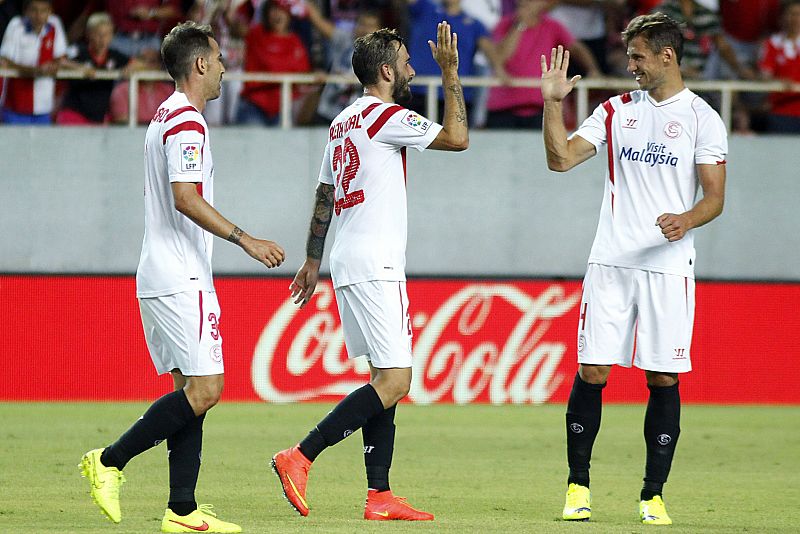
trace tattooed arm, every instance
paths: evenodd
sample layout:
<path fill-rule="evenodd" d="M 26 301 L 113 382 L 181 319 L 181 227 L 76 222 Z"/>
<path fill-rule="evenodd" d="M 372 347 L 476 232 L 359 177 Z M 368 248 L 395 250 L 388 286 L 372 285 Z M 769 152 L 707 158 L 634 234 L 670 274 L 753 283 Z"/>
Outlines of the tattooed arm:
<path fill-rule="evenodd" d="M 321 264 L 326 236 L 332 219 L 334 199 L 334 186 L 328 184 L 320 183 L 317 188 L 314 208 L 306 245 L 307 259 L 299 270 L 290 286 L 291 294 L 295 304 L 299 304 L 301 308 L 309 301 L 313 294 L 319 277 L 319 269 Z"/>
<path fill-rule="evenodd" d="M 452 34 L 449 24 L 443 22 L 438 24 L 437 35 L 437 43 L 428 42 L 434 58 L 441 68 L 442 74 L 442 84 L 444 92 L 444 107 L 443 128 L 428 148 L 437 150 L 456 151 L 462 151 L 468 147 L 469 139 L 466 108 L 462 88 L 458 74 L 458 66 L 459 62 L 457 46 L 458 39 L 456 34 Z"/>

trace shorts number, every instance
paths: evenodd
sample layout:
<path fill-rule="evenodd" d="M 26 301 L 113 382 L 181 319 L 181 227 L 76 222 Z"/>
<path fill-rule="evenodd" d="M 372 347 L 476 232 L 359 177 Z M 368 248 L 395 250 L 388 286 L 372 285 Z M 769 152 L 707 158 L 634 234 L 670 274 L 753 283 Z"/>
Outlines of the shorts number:
<path fill-rule="evenodd" d="M 336 177 L 336 194 L 337 198 L 340 184 L 344 195 L 335 199 L 335 212 L 338 217 L 343 209 L 347 209 L 364 202 L 364 193 L 362 189 L 351 192 L 349 190 L 351 181 L 355 178 L 360 166 L 360 159 L 356 147 L 349 137 L 345 137 L 343 145 L 339 145 L 334 148 L 332 165 L 333 171 Z"/>

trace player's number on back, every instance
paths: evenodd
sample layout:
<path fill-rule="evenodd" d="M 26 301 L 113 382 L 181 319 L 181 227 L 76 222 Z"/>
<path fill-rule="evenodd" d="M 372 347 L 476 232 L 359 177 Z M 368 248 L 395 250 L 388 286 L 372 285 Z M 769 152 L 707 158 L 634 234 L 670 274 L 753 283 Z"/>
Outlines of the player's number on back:
<path fill-rule="evenodd" d="M 335 212 L 338 217 L 343 209 L 347 209 L 364 202 L 364 193 L 362 189 L 351 192 L 349 191 L 351 181 L 355 178 L 360 166 L 360 158 L 356 147 L 349 137 L 345 137 L 343 145 L 337 145 L 334 149 L 332 162 L 332 166 L 336 181 L 335 202 Z"/>

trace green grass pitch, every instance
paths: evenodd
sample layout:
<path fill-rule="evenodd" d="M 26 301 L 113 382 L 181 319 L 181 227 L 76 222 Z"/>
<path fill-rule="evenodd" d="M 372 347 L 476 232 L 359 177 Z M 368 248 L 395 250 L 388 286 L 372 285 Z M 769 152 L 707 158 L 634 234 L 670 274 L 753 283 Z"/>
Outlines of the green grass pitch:
<path fill-rule="evenodd" d="M 221 518 L 241 524 L 250 533 L 518 533 L 637 533 L 661 529 L 673 533 L 759 532 L 800 532 L 800 407 L 684 406 L 681 437 L 665 499 L 675 524 L 670 527 L 642 526 L 636 518 L 645 452 L 642 439 L 643 405 L 609 405 L 604 408 L 602 428 L 595 447 L 592 473 L 593 517 L 590 523 L 565 523 L 560 520 L 566 478 L 563 406 L 400 406 L 397 417 L 398 437 L 391 479 L 393 490 L 416 506 L 437 514 L 434 523 L 373 523 L 362 520 L 365 484 L 360 436 L 355 435 L 322 454 L 312 469 L 308 493 L 312 515 L 301 519 L 282 498 L 277 480 L 267 465 L 273 452 L 294 444 L 330 409 L 326 404 L 266 405 L 222 403 L 208 415 L 197 501 L 213 503 Z M 158 533 L 168 491 L 166 452 L 163 444 L 133 460 L 125 470 L 127 481 L 122 491 L 123 522 L 116 526 L 103 517 L 88 496 L 88 485 L 75 467 L 84 451 L 112 442 L 146 408 L 146 404 L 74 403 L 52 404 L 0 403 L 0 533 Z"/>

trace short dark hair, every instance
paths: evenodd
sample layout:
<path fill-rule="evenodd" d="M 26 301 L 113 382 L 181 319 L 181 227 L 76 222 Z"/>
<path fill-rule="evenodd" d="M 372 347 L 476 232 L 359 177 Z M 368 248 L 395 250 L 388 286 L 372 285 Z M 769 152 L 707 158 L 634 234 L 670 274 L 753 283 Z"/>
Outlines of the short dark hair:
<path fill-rule="evenodd" d="M 176 25 L 164 39 L 161 48 L 161 56 L 165 66 L 171 77 L 176 81 L 188 78 L 197 57 L 206 56 L 211 52 L 211 46 L 208 39 L 214 39 L 214 33 L 209 25 L 201 25 L 190 21 Z"/>
<path fill-rule="evenodd" d="M 675 51 L 678 65 L 682 59 L 684 38 L 680 24 L 670 17 L 660 12 L 638 16 L 631 20 L 627 27 L 621 34 L 626 47 L 636 36 L 642 36 L 647 42 L 648 48 L 657 55 L 663 48 L 670 47 Z"/>
<path fill-rule="evenodd" d="M 397 60 L 399 48 L 404 44 L 404 40 L 395 29 L 383 28 L 355 40 L 352 64 L 355 75 L 364 86 L 375 85 L 378 81 L 378 73 L 381 66 L 385 64 L 395 65 Z M 395 42 L 399 43 L 397 47 L 393 46 Z"/>

